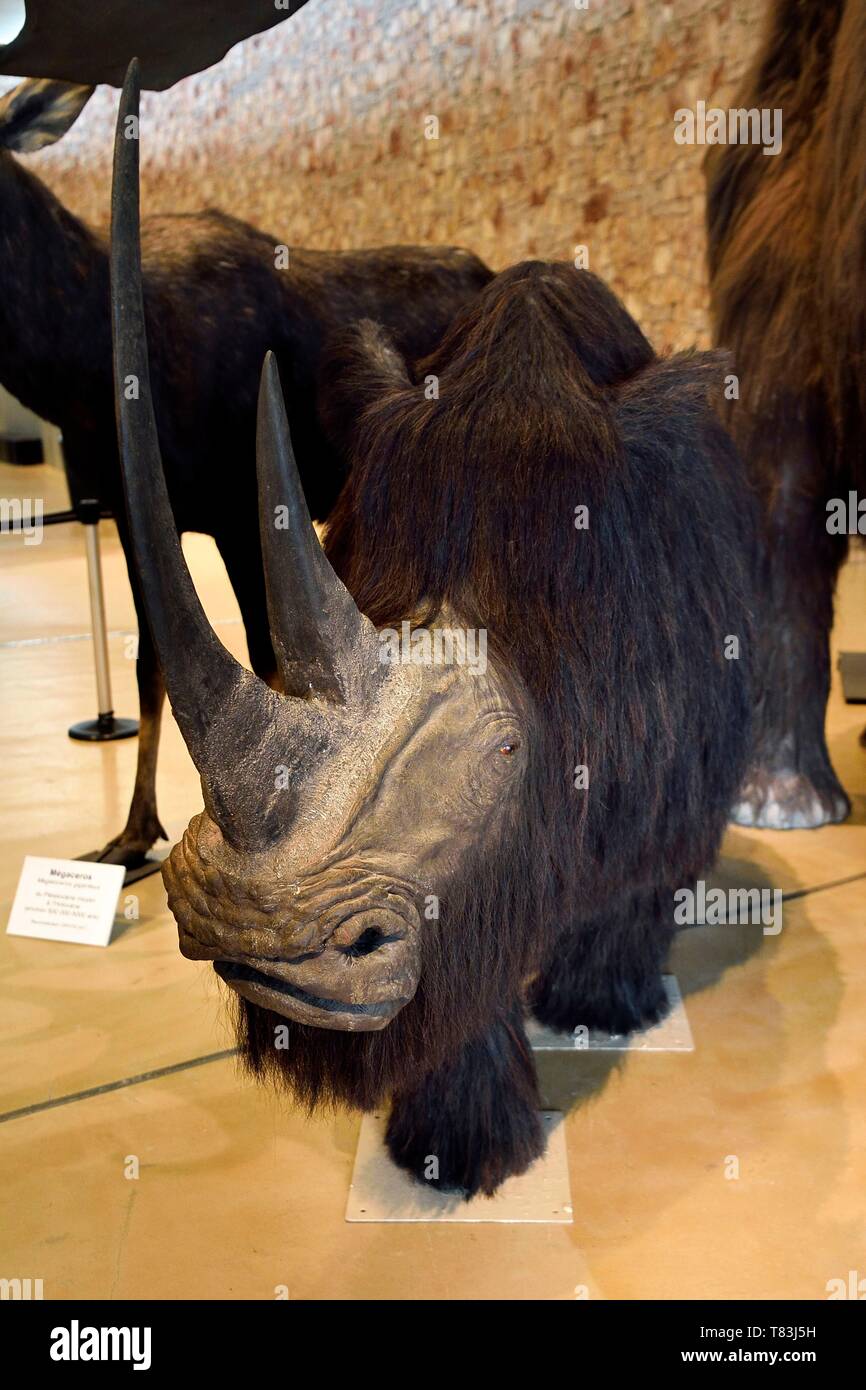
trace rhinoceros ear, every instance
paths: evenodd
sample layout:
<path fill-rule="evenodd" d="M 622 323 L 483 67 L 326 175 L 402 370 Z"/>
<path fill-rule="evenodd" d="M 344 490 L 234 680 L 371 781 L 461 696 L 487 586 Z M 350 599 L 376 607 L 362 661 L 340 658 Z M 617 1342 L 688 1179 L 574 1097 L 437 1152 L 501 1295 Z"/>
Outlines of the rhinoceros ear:
<path fill-rule="evenodd" d="M 28 79 L 17 86 L 0 100 L 0 145 L 17 153 L 32 153 L 59 140 L 75 122 L 96 89 L 91 86 L 82 86 L 51 80 Z"/>
<path fill-rule="evenodd" d="M 355 441 L 358 424 L 365 409 L 389 391 L 404 389 L 411 384 L 408 366 L 386 329 L 372 320 L 362 320 L 332 339 L 324 353 L 318 379 L 317 408 L 325 432 L 336 449 L 345 457 L 350 456 Z"/>

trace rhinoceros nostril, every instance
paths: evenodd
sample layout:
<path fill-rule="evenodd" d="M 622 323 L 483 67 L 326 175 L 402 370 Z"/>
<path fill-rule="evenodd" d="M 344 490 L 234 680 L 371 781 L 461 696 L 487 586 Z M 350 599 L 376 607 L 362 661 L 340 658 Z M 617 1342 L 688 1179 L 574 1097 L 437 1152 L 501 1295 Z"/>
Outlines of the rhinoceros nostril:
<path fill-rule="evenodd" d="M 354 913 L 343 919 L 326 940 L 326 947 L 350 959 L 368 957 L 384 947 L 404 941 L 407 935 L 407 925 L 395 912 L 377 908 Z"/>
<path fill-rule="evenodd" d="M 378 927 L 367 927 L 352 944 L 341 948 L 346 955 L 355 958 L 369 955 L 391 938 L 387 938 Z"/>

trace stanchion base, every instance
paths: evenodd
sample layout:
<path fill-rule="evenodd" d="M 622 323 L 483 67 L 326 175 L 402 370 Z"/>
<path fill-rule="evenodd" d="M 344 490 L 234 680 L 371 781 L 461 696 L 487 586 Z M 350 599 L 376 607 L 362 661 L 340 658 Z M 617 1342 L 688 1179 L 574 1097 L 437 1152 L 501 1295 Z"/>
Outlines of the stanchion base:
<path fill-rule="evenodd" d="M 170 850 L 166 849 L 154 856 L 146 855 L 142 862 L 125 870 L 123 885 L 125 887 L 159 871 Z M 103 851 L 98 850 L 76 856 L 78 861 L 98 862 Z"/>
<path fill-rule="evenodd" d="M 136 736 L 139 730 L 139 720 L 128 718 L 117 718 L 112 714 L 99 716 L 93 720 L 82 721 L 71 726 L 68 731 L 69 737 L 79 741 L 96 742 L 120 740 Z"/>

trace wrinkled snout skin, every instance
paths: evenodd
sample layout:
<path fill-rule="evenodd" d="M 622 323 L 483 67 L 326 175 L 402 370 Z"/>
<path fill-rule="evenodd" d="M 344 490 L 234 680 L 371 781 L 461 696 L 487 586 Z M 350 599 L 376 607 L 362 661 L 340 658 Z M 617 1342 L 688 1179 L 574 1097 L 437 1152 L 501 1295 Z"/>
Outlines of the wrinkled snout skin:
<path fill-rule="evenodd" d="M 387 677 L 370 709 L 334 714 L 328 753 L 308 769 L 294 771 L 294 783 L 285 790 L 286 832 L 272 846 L 258 850 L 234 847 L 207 809 L 195 818 L 163 867 L 169 905 L 178 923 L 181 953 L 191 959 L 212 961 L 219 976 L 247 1001 L 297 1022 L 350 1032 L 381 1030 L 414 996 L 421 974 L 425 902 L 443 892 L 460 851 L 486 831 L 517 768 L 500 750 L 517 745 L 514 716 L 497 695 L 491 678 L 460 668 L 398 667 Z"/>
<path fill-rule="evenodd" d="M 340 864 L 299 881 L 286 879 L 277 871 L 260 880 L 250 879 L 248 862 L 242 882 L 233 871 L 234 853 L 205 811 L 194 819 L 163 869 L 170 907 L 178 922 L 180 951 L 189 959 L 213 961 L 220 977 L 250 1002 L 302 1023 L 351 1031 L 380 1030 L 414 995 L 420 975 L 420 919 L 409 889 L 359 865 Z"/>

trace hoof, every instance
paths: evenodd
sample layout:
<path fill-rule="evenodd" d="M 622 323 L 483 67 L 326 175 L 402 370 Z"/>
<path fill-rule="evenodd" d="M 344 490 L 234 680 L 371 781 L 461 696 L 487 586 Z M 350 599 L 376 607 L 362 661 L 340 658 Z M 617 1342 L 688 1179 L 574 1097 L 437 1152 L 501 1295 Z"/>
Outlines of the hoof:
<path fill-rule="evenodd" d="M 805 775 L 791 771 L 753 774 L 741 790 L 740 797 L 731 812 L 730 818 L 733 823 L 744 827 L 782 830 L 811 829 L 844 821 L 851 811 L 850 802 L 839 784 L 819 788 Z"/>
<path fill-rule="evenodd" d="M 97 862 L 123 865 L 127 870 L 139 868 L 146 860 L 147 854 L 159 838 L 166 840 L 168 838 L 161 824 L 157 820 L 154 825 L 141 830 L 127 828 L 120 834 L 107 843 L 94 857 Z"/>

